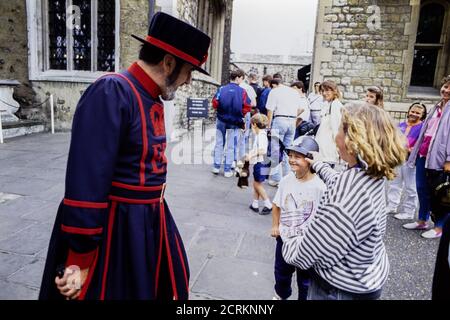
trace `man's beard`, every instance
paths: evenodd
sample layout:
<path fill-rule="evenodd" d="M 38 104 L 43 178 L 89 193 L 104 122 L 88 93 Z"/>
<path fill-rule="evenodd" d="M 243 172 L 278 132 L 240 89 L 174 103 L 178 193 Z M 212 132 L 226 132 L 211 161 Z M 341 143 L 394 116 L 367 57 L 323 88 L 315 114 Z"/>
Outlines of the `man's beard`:
<path fill-rule="evenodd" d="M 174 99 L 175 98 L 175 94 L 178 88 L 175 84 L 178 79 L 179 76 L 181 71 L 181 68 L 183 64 L 179 62 L 177 62 L 176 66 L 172 73 L 165 79 L 165 87 L 163 91 L 162 89 L 162 97 L 165 101 L 169 101 Z"/>

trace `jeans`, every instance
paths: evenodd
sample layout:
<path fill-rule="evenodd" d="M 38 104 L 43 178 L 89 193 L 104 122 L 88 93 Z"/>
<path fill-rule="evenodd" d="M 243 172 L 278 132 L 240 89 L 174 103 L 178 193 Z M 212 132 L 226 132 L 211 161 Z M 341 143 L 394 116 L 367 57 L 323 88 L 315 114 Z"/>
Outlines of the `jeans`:
<path fill-rule="evenodd" d="M 397 177 L 392 181 L 388 183 L 388 191 L 387 195 L 388 199 L 388 208 L 393 210 L 397 209 L 397 212 L 402 213 L 407 213 L 413 218 L 416 210 L 418 198 L 417 194 L 416 185 L 416 175 L 415 168 L 411 168 L 406 165 L 408 164 L 404 164 L 396 169 Z M 403 192 L 403 202 L 401 200 Z"/>
<path fill-rule="evenodd" d="M 419 208 L 419 220 L 424 221 L 429 221 L 431 211 L 433 198 L 432 194 L 432 190 L 440 183 L 440 179 L 441 171 L 433 170 L 429 170 L 425 168 L 426 157 L 418 157 L 416 161 L 416 178 L 417 192 L 418 194 L 420 207 Z M 442 227 L 446 220 L 446 216 L 449 213 L 441 214 L 442 218 L 434 222 L 435 227 L 443 228 Z"/>
<path fill-rule="evenodd" d="M 296 119 L 292 118 L 276 117 L 273 121 L 271 131 L 272 137 L 278 137 L 279 141 L 283 143 L 285 147 L 291 146 L 294 138 L 295 130 Z M 279 171 L 282 169 L 282 176 L 287 175 L 290 171 L 287 157 L 283 157 L 283 160 L 281 164 L 278 164 L 278 160 L 279 150 L 280 147 L 278 143 L 271 143 L 271 159 L 272 163 L 270 176 L 273 181 L 278 182 L 281 180 L 281 175 Z"/>
<path fill-rule="evenodd" d="M 225 154 L 224 172 L 228 172 L 231 171 L 232 162 L 234 161 L 236 152 L 236 140 L 239 134 L 239 130 L 238 126 L 226 123 L 218 119 L 217 118 L 216 143 L 214 150 L 214 168 L 220 169 L 222 161 L 222 156 L 224 152 L 224 148 L 226 143 Z"/>
<path fill-rule="evenodd" d="M 276 238 L 275 267 L 275 291 L 280 298 L 284 300 L 291 296 L 292 292 L 291 284 L 292 282 L 292 277 L 295 271 L 297 276 L 298 296 L 298 300 L 306 300 L 308 292 L 309 282 L 309 275 L 308 271 L 302 270 L 286 263 L 282 255 L 282 247 L 283 243 L 281 237 Z"/>
<path fill-rule="evenodd" d="M 310 286 L 308 292 L 307 300 L 374 300 L 378 299 L 376 295 L 373 297 L 366 297 L 357 294 L 353 294 L 349 292 L 343 291 L 337 288 L 333 288 L 329 290 L 323 289 L 315 279 L 311 279 Z M 381 291 L 378 293 L 381 294 Z"/>
<path fill-rule="evenodd" d="M 429 187 L 427 182 L 425 164 L 427 158 L 418 156 L 416 162 L 416 184 L 417 192 L 419 200 L 419 210 L 418 219 L 424 221 L 428 221 L 430 214 L 430 192 Z"/>

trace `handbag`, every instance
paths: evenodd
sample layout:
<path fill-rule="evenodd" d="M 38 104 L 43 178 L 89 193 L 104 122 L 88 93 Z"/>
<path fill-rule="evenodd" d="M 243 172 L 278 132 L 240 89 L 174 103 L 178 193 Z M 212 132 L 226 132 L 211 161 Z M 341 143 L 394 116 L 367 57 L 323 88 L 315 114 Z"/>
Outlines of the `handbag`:
<path fill-rule="evenodd" d="M 435 187 L 433 191 L 434 191 L 434 198 L 436 202 L 432 211 L 431 216 L 434 222 L 442 220 L 446 214 L 450 213 L 450 174 L 446 173 L 446 179 Z"/>

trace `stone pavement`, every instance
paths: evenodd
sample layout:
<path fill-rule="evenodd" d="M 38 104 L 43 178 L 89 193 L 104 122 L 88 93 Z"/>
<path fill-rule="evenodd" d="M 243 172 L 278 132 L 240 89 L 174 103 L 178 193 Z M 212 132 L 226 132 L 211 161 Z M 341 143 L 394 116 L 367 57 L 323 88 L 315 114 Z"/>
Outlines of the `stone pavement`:
<path fill-rule="evenodd" d="M 171 151 L 178 152 L 171 144 L 167 153 L 169 164 L 168 184 L 166 198 L 182 235 L 188 254 L 191 272 L 191 299 L 233 299 L 238 300 L 253 299 L 258 300 L 271 299 L 273 295 L 273 266 L 275 242 L 269 235 L 271 216 L 260 216 L 247 209 L 251 199 L 251 189 L 244 191 L 236 187 L 236 179 L 211 175 L 209 165 L 181 165 L 170 163 Z M 0 146 L 0 299 L 37 299 L 47 247 L 57 208 L 64 192 L 64 177 L 70 137 L 69 133 L 41 134 L 10 139 Z M 391 264 L 391 272 L 383 293 L 382 299 L 430 299 L 432 278 L 438 240 L 423 240 L 418 232 L 402 230 L 400 221 L 389 216 L 386 244 Z M 270 196 L 274 195 L 275 189 L 267 185 Z M 201 150 L 196 155 L 201 157 Z"/>

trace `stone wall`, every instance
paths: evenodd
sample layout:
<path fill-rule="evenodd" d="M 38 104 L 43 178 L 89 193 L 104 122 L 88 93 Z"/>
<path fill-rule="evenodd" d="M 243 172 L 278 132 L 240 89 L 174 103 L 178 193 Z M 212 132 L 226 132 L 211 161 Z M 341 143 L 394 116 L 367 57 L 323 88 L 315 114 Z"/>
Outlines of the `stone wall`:
<path fill-rule="evenodd" d="M 297 75 L 299 69 L 306 65 L 310 64 L 312 57 L 310 56 L 292 56 L 274 55 L 252 54 L 240 54 L 242 55 L 237 55 L 232 58 L 232 68 L 234 69 L 239 68 L 245 71 L 247 74 L 252 73 L 256 73 L 262 82 L 261 77 L 267 74 L 273 75 L 275 73 L 280 73 L 283 77 L 285 83 L 291 83 L 298 80 Z M 227 83 L 229 78 L 227 74 Z"/>
<path fill-rule="evenodd" d="M 139 49 L 142 43 L 131 37 L 131 33 L 143 38 L 147 35 L 149 22 L 148 20 L 149 2 L 148 0 L 120 0 L 121 11 L 120 22 L 120 69 L 127 68 L 133 61 L 137 60 Z"/>
<path fill-rule="evenodd" d="M 188 128 L 187 109 L 187 98 L 199 98 L 208 99 L 210 105 L 208 118 L 203 121 L 207 125 L 215 123 L 215 112 L 212 107 L 211 101 L 219 86 L 217 82 L 210 77 L 204 75 L 197 72 L 194 75 L 191 85 L 183 87 L 182 89 L 178 90 L 176 95 L 175 104 L 174 128 L 178 130 L 181 133 Z"/>
<path fill-rule="evenodd" d="M 408 73 L 412 65 L 413 46 L 415 39 L 413 19 L 413 7 L 419 5 L 419 1 L 403 0 L 381 0 L 376 2 L 379 9 L 379 28 L 376 24 L 370 24 L 376 12 L 368 8 L 374 3 L 368 0 L 320 0 L 315 45 L 313 72 L 312 81 L 332 80 L 337 82 L 344 94 L 345 99 L 360 99 L 364 96 L 367 86 L 376 85 L 383 87 L 386 101 L 400 102 L 405 100 L 409 83 Z"/>
<path fill-rule="evenodd" d="M 25 0 L 9 0 L 0 2 L 0 79 L 13 79 L 22 82 L 28 82 L 28 67 L 27 44 L 27 17 Z"/>
<path fill-rule="evenodd" d="M 198 3 L 197 1 L 187 0 L 178 0 L 177 2 L 177 6 L 178 18 L 187 22 L 193 25 L 197 24 Z"/>
<path fill-rule="evenodd" d="M 21 109 L 15 114 L 21 118 L 27 118 L 27 112 L 26 108 L 34 102 L 35 97 L 35 93 L 30 86 L 28 74 L 27 19 L 26 4 L 26 0 L 9 0 L 0 2 L 0 79 L 9 79 L 21 82 L 14 90 L 14 99 L 20 103 Z"/>

